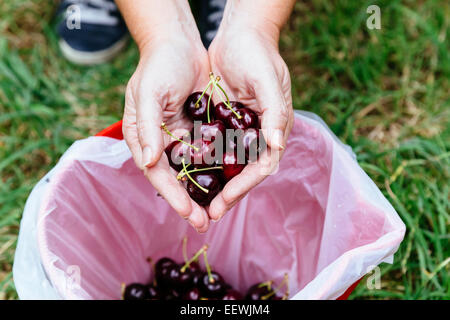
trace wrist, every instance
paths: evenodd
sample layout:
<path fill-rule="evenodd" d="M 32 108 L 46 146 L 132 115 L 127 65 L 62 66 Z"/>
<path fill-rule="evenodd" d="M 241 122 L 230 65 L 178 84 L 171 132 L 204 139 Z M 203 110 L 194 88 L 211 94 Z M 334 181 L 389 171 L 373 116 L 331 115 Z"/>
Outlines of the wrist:
<path fill-rule="evenodd" d="M 187 48 L 193 53 L 197 52 L 204 48 L 202 44 L 200 36 L 196 29 L 190 29 L 185 25 L 173 22 L 157 25 L 153 25 L 152 30 L 138 35 L 135 39 L 141 56 L 145 56 L 151 52 L 155 48 L 167 46 L 167 45 Z"/>
<path fill-rule="evenodd" d="M 179 39 L 183 37 L 194 43 L 201 42 L 200 36 L 193 16 L 187 0 L 167 0 L 163 1 L 157 0 L 115 0 L 124 18 L 130 32 L 139 48 L 141 54 L 151 48 L 153 43 L 159 43 L 178 38 Z"/>
<path fill-rule="evenodd" d="M 232 29 L 240 30 L 240 32 L 244 31 L 255 31 L 260 35 L 277 45 L 282 27 L 283 27 L 284 23 L 270 8 L 270 6 L 264 5 L 263 1 L 259 0 L 255 2 L 251 0 L 242 1 L 238 0 L 228 0 L 220 28 L 225 30 Z"/>

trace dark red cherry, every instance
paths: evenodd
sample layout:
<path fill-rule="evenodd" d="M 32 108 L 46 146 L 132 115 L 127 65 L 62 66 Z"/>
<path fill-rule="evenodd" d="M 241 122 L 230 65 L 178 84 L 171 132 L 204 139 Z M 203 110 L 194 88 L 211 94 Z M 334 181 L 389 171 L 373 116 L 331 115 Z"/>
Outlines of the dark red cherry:
<path fill-rule="evenodd" d="M 245 132 L 245 130 L 239 129 L 238 130 L 232 129 L 227 129 L 225 135 L 225 141 L 224 152 L 238 152 L 239 155 L 242 151 L 242 154 L 245 155 L 245 151 L 242 144 L 242 140 Z"/>
<path fill-rule="evenodd" d="M 237 291 L 233 289 L 228 289 L 225 294 L 222 298 L 222 300 L 243 300 L 243 298 L 241 294 Z"/>
<path fill-rule="evenodd" d="M 227 182 L 237 175 L 244 169 L 245 165 L 245 156 L 243 153 L 240 158 L 236 152 L 226 152 L 223 156 L 223 175 L 225 179 Z"/>
<path fill-rule="evenodd" d="M 208 194 L 199 188 L 189 179 L 187 181 L 187 191 L 191 198 L 199 204 L 199 205 L 204 206 L 208 205 L 212 200 L 219 192 L 221 188 L 220 180 L 215 173 L 203 171 L 204 172 L 200 172 L 192 173 L 191 176 L 200 186 L 208 190 Z"/>
<path fill-rule="evenodd" d="M 242 146 L 244 147 L 246 158 L 249 162 L 253 162 L 257 160 L 259 156 L 266 147 L 266 143 L 262 134 L 260 134 L 260 130 L 252 128 L 248 128 L 250 129 L 245 130 L 242 136 L 240 137 L 242 142 Z"/>
<path fill-rule="evenodd" d="M 183 167 L 181 159 L 183 158 L 185 159 L 185 163 L 189 163 L 192 151 L 191 152 L 192 148 L 185 144 L 179 141 L 173 141 L 166 147 L 165 152 L 168 158 L 169 164 L 170 166 L 178 172 L 182 170 L 184 168 Z"/>
<path fill-rule="evenodd" d="M 176 264 L 175 261 L 170 258 L 167 257 L 163 257 L 158 260 L 155 265 L 155 271 L 157 275 L 163 268 L 167 268 L 168 267 Z"/>
<path fill-rule="evenodd" d="M 146 299 L 153 300 L 158 300 L 162 298 L 162 293 L 161 295 L 160 289 L 152 284 L 150 284 L 146 286 L 146 287 L 147 292 Z"/>
<path fill-rule="evenodd" d="M 189 267 L 185 268 L 184 272 L 182 272 L 182 267 L 183 269 L 184 264 L 180 265 L 180 275 L 178 281 L 177 287 L 179 291 L 183 292 L 192 287 L 198 286 L 197 285 L 199 276 L 197 275 L 202 275 L 202 272 L 200 266 L 196 261 L 190 263 Z"/>
<path fill-rule="evenodd" d="M 199 270 L 194 270 L 196 271 L 193 271 L 192 281 L 192 285 L 197 288 L 203 276 L 203 271 Z"/>
<path fill-rule="evenodd" d="M 186 292 L 183 296 L 183 300 L 200 300 L 200 290 L 197 288 L 192 288 Z"/>
<path fill-rule="evenodd" d="M 219 298 L 223 296 L 226 290 L 226 285 L 222 277 L 218 272 L 212 271 L 211 273 L 212 281 L 210 281 L 210 276 L 209 278 L 208 273 L 204 273 L 200 283 L 199 284 L 199 288 L 201 292 L 205 297 L 212 298 Z"/>
<path fill-rule="evenodd" d="M 189 268 L 190 270 L 194 272 L 199 271 L 201 271 L 201 268 L 198 262 L 194 261 L 190 263 Z"/>
<path fill-rule="evenodd" d="M 193 137 L 196 138 L 202 138 L 203 140 L 210 141 L 212 142 L 216 140 L 216 137 L 219 137 L 223 139 L 224 135 L 225 137 L 225 132 L 226 128 L 223 122 L 219 120 L 215 120 L 209 123 L 203 123 L 199 126 L 194 125 L 193 131 L 194 133 Z M 198 133 L 197 135 L 195 134 Z"/>
<path fill-rule="evenodd" d="M 193 286 L 193 281 L 194 271 L 188 268 L 183 272 L 181 272 L 178 281 L 177 288 L 179 288 L 179 290 L 184 292 L 187 289 Z"/>
<path fill-rule="evenodd" d="M 194 261 L 193 262 L 192 261 L 187 269 L 186 267 L 186 271 L 190 271 L 191 277 L 191 283 L 190 285 L 194 287 L 197 287 L 199 280 L 203 274 L 203 272 L 198 262 Z"/>
<path fill-rule="evenodd" d="M 211 166 L 215 164 L 215 145 L 213 142 L 204 140 L 200 138 L 193 141 L 193 146 L 197 147 L 198 151 L 192 148 L 190 150 L 190 163 L 199 168 Z"/>
<path fill-rule="evenodd" d="M 164 287 L 165 286 L 170 282 L 169 273 L 172 267 L 177 264 L 171 259 L 166 257 L 159 259 L 155 265 L 155 276 L 158 286 Z"/>
<path fill-rule="evenodd" d="M 207 141 L 199 138 L 191 142 L 187 138 L 186 142 L 196 147 L 196 149 L 179 141 L 174 141 L 168 145 L 168 147 L 164 150 L 168 158 L 169 164 L 172 168 L 179 172 L 183 169 L 182 160 L 183 158 L 186 165 L 193 164 L 197 167 L 205 167 L 216 164 L 215 153 L 215 144 L 210 141 Z"/>
<path fill-rule="evenodd" d="M 215 119 L 221 120 L 222 121 L 226 124 L 232 112 L 223 102 L 221 102 L 215 106 L 214 111 Z M 230 101 L 229 103 L 233 110 L 237 111 L 238 109 L 243 108 L 245 106 L 241 103 L 236 101 Z"/>
<path fill-rule="evenodd" d="M 228 128 L 235 129 L 239 129 L 258 128 L 259 124 L 258 122 L 258 118 L 257 114 L 250 109 L 248 108 L 241 108 L 236 111 L 236 113 L 240 115 L 242 119 L 238 119 L 237 116 L 232 113 L 227 120 L 226 124 Z"/>
<path fill-rule="evenodd" d="M 269 290 L 269 287 L 267 285 L 263 285 L 259 283 L 250 287 L 247 292 L 245 299 L 248 300 L 262 300 L 263 297 L 273 292 L 271 291 L 273 290 Z"/>
<path fill-rule="evenodd" d="M 198 120 L 205 122 L 207 122 L 207 107 L 209 96 L 206 92 L 196 106 L 196 103 L 201 96 L 203 92 L 193 92 L 187 99 L 184 104 L 184 109 L 187 116 L 193 121 Z M 210 117 L 212 118 L 213 114 L 214 106 L 212 99 L 210 101 Z"/>
<path fill-rule="evenodd" d="M 179 289 L 178 288 L 180 287 L 180 278 L 181 274 L 180 267 L 178 264 L 174 264 L 174 265 L 168 267 L 168 273 L 167 277 L 170 287 Z"/>
<path fill-rule="evenodd" d="M 124 292 L 124 297 L 123 295 L 124 300 L 143 300 L 147 298 L 147 289 L 145 285 L 137 283 L 133 283 L 128 285 L 127 285 Z"/>
<path fill-rule="evenodd" d="M 165 293 L 164 299 L 167 300 L 179 300 L 181 299 L 181 295 L 179 291 L 175 289 L 171 288 L 172 289 L 168 289 Z"/>
<path fill-rule="evenodd" d="M 216 120 L 210 123 L 204 123 L 199 126 L 195 125 L 191 135 L 195 138 L 193 145 L 200 149 L 197 151 L 193 149 L 190 151 L 191 155 L 190 161 L 197 167 L 202 167 L 213 166 L 219 161 L 215 157 L 222 157 L 222 152 L 216 154 L 216 150 L 222 150 L 224 141 L 225 132 L 226 128 L 222 121 Z"/>
<path fill-rule="evenodd" d="M 239 130 L 240 132 L 234 130 L 228 129 L 227 131 L 226 129 L 225 139 L 225 143 L 223 151 L 226 152 L 233 152 L 236 150 L 237 146 L 237 140 L 239 139 L 243 139 L 238 135 L 235 134 L 238 133 L 243 133 L 243 131 L 241 130 Z"/>

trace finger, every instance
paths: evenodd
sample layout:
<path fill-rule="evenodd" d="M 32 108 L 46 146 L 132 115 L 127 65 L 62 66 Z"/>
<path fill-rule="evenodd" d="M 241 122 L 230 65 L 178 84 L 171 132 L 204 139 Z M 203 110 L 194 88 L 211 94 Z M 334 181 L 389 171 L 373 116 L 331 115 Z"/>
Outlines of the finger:
<path fill-rule="evenodd" d="M 274 173 L 278 166 L 280 156 L 282 152 L 273 150 L 266 150 L 260 157 L 257 162 L 248 164 L 243 170 L 243 171 L 227 183 L 221 193 L 216 196 L 211 203 L 208 212 L 209 216 L 212 220 L 217 221 L 223 217 L 227 211 L 228 211 L 248 193 L 253 188 L 265 179 L 269 175 Z"/>
<path fill-rule="evenodd" d="M 125 106 L 122 126 L 122 130 L 124 138 L 131 152 L 133 159 L 135 162 L 136 166 L 142 170 L 142 151 L 138 137 L 136 125 L 136 114 L 134 106 L 134 102 L 132 98 L 128 93 L 128 88 L 125 101 Z"/>
<path fill-rule="evenodd" d="M 237 198 L 230 202 L 225 201 L 224 197 L 223 196 L 223 192 L 220 192 L 213 200 L 210 205 L 208 209 L 208 215 L 211 220 L 215 222 L 219 221 L 233 206 L 243 198 L 244 198 L 247 193 L 245 193 L 241 195 Z"/>
<path fill-rule="evenodd" d="M 181 184 L 171 172 L 166 155 L 164 154 L 160 161 L 157 162 L 153 167 L 144 169 L 145 175 L 159 193 L 180 216 L 185 219 L 197 230 L 203 231 L 207 227 L 209 222 L 203 208 L 200 207 L 192 201 L 184 188 Z"/>
<path fill-rule="evenodd" d="M 161 127 L 162 119 L 162 109 L 160 105 L 156 100 L 149 96 L 145 96 L 140 98 L 136 111 L 136 124 L 138 137 L 142 151 L 142 167 L 150 167 L 156 164 L 160 158 L 164 148 L 163 143 L 163 139 Z"/>
<path fill-rule="evenodd" d="M 286 146 L 286 144 L 287 140 L 292 129 L 294 124 L 295 118 L 294 112 L 292 107 L 288 107 L 289 109 L 288 124 L 284 134 L 284 140 Z"/>
<path fill-rule="evenodd" d="M 136 125 L 129 122 L 129 120 L 124 117 L 123 119 L 122 128 L 124 138 L 131 152 L 134 161 L 137 167 L 143 170 L 142 161 L 142 151 L 139 140 L 137 134 L 137 130 Z"/>
<path fill-rule="evenodd" d="M 201 233 L 205 233 L 208 230 L 209 226 L 209 217 L 205 209 L 193 201 L 191 200 L 193 208 L 193 210 L 192 219 L 189 221 L 194 228 L 195 228 L 197 232 Z M 201 220 L 196 220 L 199 219 Z"/>
<path fill-rule="evenodd" d="M 208 209 L 208 215 L 211 220 L 215 222 L 219 221 L 222 216 L 227 212 L 228 208 L 223 198 L 223 192 L 220 192 L 212 201 Z"/>
<path fill-rule="evenodd" d="M 267 77 L 260 80 L 255 89 L 256 99 L 262 111 L 261 124 L 261 128 L 264 136 L 269 147 L 276 150 L 284 149 L 285 145 L 285 140 L 284 138 L 289 119 L 289 110 L 285 101 L 281 87 L 276 76 L 272 77 Z"/>

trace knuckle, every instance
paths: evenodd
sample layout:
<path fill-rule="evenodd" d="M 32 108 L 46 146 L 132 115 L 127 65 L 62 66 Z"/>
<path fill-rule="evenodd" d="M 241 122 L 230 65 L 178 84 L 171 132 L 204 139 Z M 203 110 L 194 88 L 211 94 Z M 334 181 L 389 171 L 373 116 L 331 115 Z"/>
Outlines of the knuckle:
<path fill-rule="evenodd" d="M 133 77 L 132 77 L 127 84 L 125 94 L 125 105 L 133 105 L 135 104 L 135 100 L 134 98 L 135 94 L 134 89 L 135 87 Z"/>
<path fill-rule="evenodd" d="M 288 123 L 290 118 L 290 114 L 286 107 L 284 106 L 279 110 L 278 117 L 278 122 L 281 128 L 282 129 L 287 126 Z"/>
<path fill-rule="evenodd" d="M 181 217 L 184 219 L 188 219 L 190 217 L 192 209 L 188 199 L 187 199 L 186 195 L 180 196 L 182 197 L 183 201 L 177 201 L 174 208 L 175 210 L 179 215 Z"/>
<path fill-rule="evenodd" d="M 180 206 L 182 207 L 175 208 L 175 209 L 180 216 L 180 217 L 184 219 L 188 219 L 190 215 L 190 210 L 188 210 L 188 208 L 184 206 Z"/>
<path fill-rule="evenodd" d="M 149 129 L 149 125 L 148 121 L 140 120 L 138 120 L 136 125 L 137 127 L 138 132 L 138 136 L 142 138 L 143 137 L 144 137 L 150 128 Z"/>
<path fill-rule="evenodd" d="M 135 135 L 133 132 L 134 128 L 132 124 L 131 124 L 127 121 L 123 121 L 122 126 L 122 133 L 126 142 L 129 144 L 133 142 L 133 138 Z"/>
<path fill-rule="evenodd" d="M 209 214 L 210 218 L 215 222 L 216 222 L 221 218 L 222 214 L 222 213 L 217 210 L 213 211 L 210 211 Z"/>
<path fill-rule="evenodd" d="M 223 200 L 227 208 L 231 207 L 234 202 L 234 201 L 236 198 L 236 196 L 233 191 L 229 187 L 226 191 L 224 188 L 223 196 L 222 194 Z"/>

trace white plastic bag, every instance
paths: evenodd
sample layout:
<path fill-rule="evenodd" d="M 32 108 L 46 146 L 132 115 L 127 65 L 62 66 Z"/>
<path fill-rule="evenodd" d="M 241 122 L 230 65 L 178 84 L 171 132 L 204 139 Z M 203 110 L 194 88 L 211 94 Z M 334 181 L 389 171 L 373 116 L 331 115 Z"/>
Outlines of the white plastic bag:
<path fill-rule="evenodd" d="M 288 272 L 292 299 L 336 299 L 372 268 L 382 262 L 392 263 L 393 256 L 404 236 L 405 227 L 395 211 L 376 186 L 358 165 L 350 148 L 337 139 L 319 117 L 310 113 L 296 113 L 295 124 L 277 174 L 270 176 L 254 189 L 204 235 L 198 234 L 167 205 L 135 166 L 125 142 L 105 137 L 93 137 L 74 143 L 55 167 L 34 187 L 24 210 L 13 269 L 15 285 L 20 299 L 119 299 L 121 282 L 148 281 L 152 273 L 145 258 L 167 256 L 181 261 L 181 242 L 186 234 L 189 238 L 188 250 L 192 253 L 205 243 L 210 244 L 209 259 L 214 268 L 221 272 L 229 283 L 242 291 L 254 283 L 271 279 L 280 282 L 284 273 Z"/>

